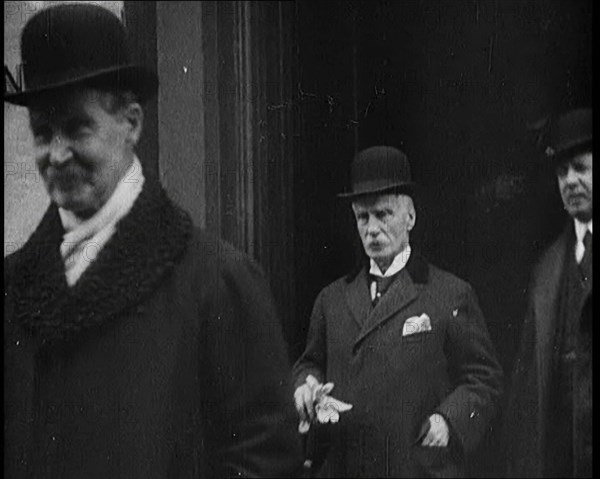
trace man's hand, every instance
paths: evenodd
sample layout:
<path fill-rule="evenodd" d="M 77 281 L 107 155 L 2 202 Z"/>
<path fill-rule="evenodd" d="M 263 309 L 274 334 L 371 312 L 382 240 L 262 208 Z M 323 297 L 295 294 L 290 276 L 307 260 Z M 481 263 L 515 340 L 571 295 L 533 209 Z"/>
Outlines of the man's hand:
<path fill-rule="evenodd" d="M 306 378 L 306 382 L 297 388 L 294 393 L 294 399 L 296 408 L 300 418 L 300 423 L 299 430 L 302 434 L 308 432 L 310 425 L 314 418 L 315 413 L 314 410 L 314 406 L 313 391 L 315 386 L 318 385 L 318 381 L 311 375 Z"/>
<path fill-rule="evenodd" d="M 449 437 L 449 428 L 445 420 L 441 415 L 436 413 L 429 417 L 430 428 L 422 443 L 423 446 L 441 447 L 445 447 L 448 445 Z"/>
<path fill-rule="evenodd" d="M 331 382 L 324 384 L 320 383 L 314 376 L 308 375 L 304 384 L 298 387 L 294 394 L 295 405 L 300 417 L 299 430 L 301 434 L 307 433 L 316 415 L 318 422 L 322 424 L 331 422 L 335 423 L 339 421 L 340 413 L 345 412 L 352 409 L 352 405 L 329 396 L 334 386 Z"/>

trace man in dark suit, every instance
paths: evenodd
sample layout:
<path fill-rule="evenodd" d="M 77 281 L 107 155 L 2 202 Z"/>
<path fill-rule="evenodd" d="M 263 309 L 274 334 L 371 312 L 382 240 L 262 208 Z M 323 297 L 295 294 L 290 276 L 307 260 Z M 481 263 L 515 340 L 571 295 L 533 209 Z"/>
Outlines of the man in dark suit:
<path fill-rule="evenodd" d="M 562 234 L 544 253 L 533 271 L 529 294 L 529 305 L 522 331 L 521 347 L 516 359 L 506 417 L 505 437 L 508 448 L 508 475 L 520 477 L 591 477 L 592 471 L 592 233 L 593 198 L 592 151 L 592 109 L 583 108 L 570 111 L 549 121 L 546 130 L 546 157 L 555 164 L 559 190 L 569 219 Z"/>
<path fill-rule="evenodd" d="M 99 478 L 283 477 L 297 474 L 301 465 L 300 445 L 295 428 L 287 354 L 271 295 L 260 269 L 245 255 L 194 227 L 188 214 L 170 201 L 158 182 L 146 177 L 134 150 L 143 129 L 143 101 L 155 94 L 158 84 L 154 71 L 129 63 L 124 28 L 119 19 L 102 7 L 85 4 L 65 4 L 42 10 L 29 20 L 21 37 L 25 90 L 5 94 L 5 101 L 28 107 L 36 164 L 52 202 L 34 233 L 20 250 L 5 259 L 4 381 L 4 471 L 6 477 Z"/>
<path fill-rule="evenodd" d="M 412 198 L 414 189 L 407 157 L 395 148 L 379 146 L 364 150 L 355 157 L 352 167 L 352 192 L 340 195 L 351 200 L 359 235 L 370 262 L 357 273 L 339 279 L 321 291 L 316 300 L 311 318 L 306 348 L 294 367 L 296 405 L 301 421 L 315 421 L 314 395 L 314 383 L 332 382 L 335 399 L 351 404 L 352 408 L 340 414 L 336 424 L 314 424 L 317 430 L 329 435 L 330 446 L 321 472 L 323 476 L 346 477 L 387 477 L 458 476 L 465 474 L 465 457 L 478 446 L 496 412 L 496 403 L 500 393 L 502 374 L 473 290 L 462 280 L 428 263 L 410 243 L 409 235 L 416 222 L 416 213 Z"/>

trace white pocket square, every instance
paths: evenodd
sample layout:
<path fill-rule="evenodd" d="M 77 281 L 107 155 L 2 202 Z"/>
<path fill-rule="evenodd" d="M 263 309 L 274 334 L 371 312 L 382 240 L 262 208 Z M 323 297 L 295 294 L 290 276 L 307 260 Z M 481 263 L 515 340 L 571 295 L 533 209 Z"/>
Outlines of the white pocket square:
<path fill-rule="evenodd" d="M 424 313 L 419 316 L 414 316 L 407 319 L 404 323 L 403 327 L 402 336 L 407 336 L 412 334 L 419 333 L 427 331 L 431 331 L 431 324 L 429 316 Z"/>

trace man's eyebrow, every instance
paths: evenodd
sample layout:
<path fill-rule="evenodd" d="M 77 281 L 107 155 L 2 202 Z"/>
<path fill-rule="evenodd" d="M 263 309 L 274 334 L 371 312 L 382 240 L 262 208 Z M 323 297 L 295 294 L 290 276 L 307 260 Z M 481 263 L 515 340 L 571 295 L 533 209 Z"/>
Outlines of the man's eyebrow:
<path fill-rule="evenodd" d="M 64 119 L 63 123 L 68 127 L 79 126 L 79 125 L 88 126 L 93 124 L 93 119 L 87 115 L 83 114 L 75 114 Z"/>
<path fill-rule="evenodd" d="M 575 161 L 572 163 L 572 167 L 577 170 L 585 170 L 589 168 L 589 164 L 588 166 L 584 161 Z"/>
<path fill-rule="evenodd" d="M 383 212 L 392 211 L 393 209 L 394 208 L 390 205 L 383 205 L 372 209 L 376 212 Z"/>

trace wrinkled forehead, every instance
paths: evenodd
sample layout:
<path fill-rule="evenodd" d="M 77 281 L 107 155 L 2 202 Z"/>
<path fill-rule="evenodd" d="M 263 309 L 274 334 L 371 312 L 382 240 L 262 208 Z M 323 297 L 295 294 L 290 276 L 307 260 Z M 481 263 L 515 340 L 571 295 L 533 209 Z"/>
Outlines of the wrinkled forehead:
<path fill-rule="evenodd" d="M 411 200 L 410 196 L 403 194 L 378 194 L 374 195 L 367 195 L 356 198 L 352 203 L 352 207 L 354 211 L 371 210 L 394 209 L 407 205 Z"/>
<path fill-rule="evenodd" d="M 585 167 L 591 168 L 593 163 L 593 155 L 591 149 L 586 149 L 586 150 L 578 152 L 569 156 L 564 158 L 556 164 L 557 169 L 561 170 L 567 168 L 571 165 L 572 166 Z"/>

